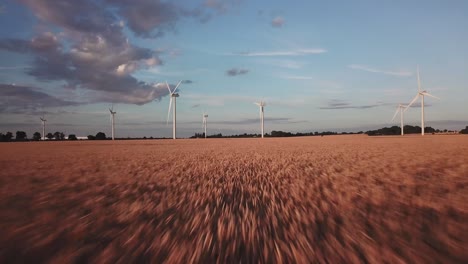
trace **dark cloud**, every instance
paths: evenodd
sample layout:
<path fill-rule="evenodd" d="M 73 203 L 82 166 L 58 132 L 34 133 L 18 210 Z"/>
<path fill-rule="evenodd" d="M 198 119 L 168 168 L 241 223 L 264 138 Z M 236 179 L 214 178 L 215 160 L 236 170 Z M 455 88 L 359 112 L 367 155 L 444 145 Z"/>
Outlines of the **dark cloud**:
<path fill-rule="evenodd" d="M 276 17 L 272 19 L 274 20 L 271 21 L 271 25 L 272 27 L 279 28 L 283 26 L 285 22 L 285 19 L 283 17 L 279 16 Z"/>
<path fill-rule="evenodd" d="M 201 20 L 206 19 L 209 15 L 222 7 L 214 3 L 219 2 L 222 6 L 229 7 L 233 1 L 207 1 L 192 10 L 187 9 L 181 4 L 159 0 L 103 0 L 99 1 L 87 0 L 76 1 L 72 0 L 53 1 L 45 0 L 18 0 L 24 5 L 29 8 L 38 19 L 42 29 L 49 28 L 50 32 L 43 32 L 30 39 L 0 39 L 0 49 L 14 52 L 30 54 L 33 58 L 31 67 L 26 67 L 26 73 L 43 82 L 55 82 L 64 84 L 61 88 L 66 89 L 79 90 L 92 95 L 92 102 L 108 102 L 138 104 L 143 104 L 159 99 L 168 94 L 166 87 L 162 88 L 159 84 L 142 82 L 131 75 L 138 70 L 164 64 L 160 58 L 161 51 L 139 47 L 130 43 L 124 32 L 125 25 L 136 35 L 142 37 L 157 37 L 168 31 L 173 31 L 176 24 L 181 18 L 189 17 Z M 190 79 L 186 80 L 186 84 L 191 83 Z"/>
<path fill-rule="evenodd" d="M 231 68 L 233 69 L 230 69 L 226 71 L 226 75 L 231 76 L 235 76 L 247 74 L 250 71 L 246 69 Z"/>
<path fill-rule="evenodd" d="M 131 74 L 140 69 L 162 64 L 157 52 L 149 49 L 135 46 L 128 42 L 119 19 L 99 2 L 87 0 L 81 1 L 61 1 L 52 3 L 46 0 L 21 0 L 22 3 L 29 7 L 42 22 L 64 31 L 56 34 L 49 32 L 42 33 L 30 40 L 12 39 L 6 39 L 0 40 L 0 49 L 22 53 L 28 53 L 33 55 L 32 67 L 25 72 L 41 81 L 57 81 L 65 83 L 64 87 L 71 89 L 82 89 L 92 91 L 95 96 L 94 101 L 114 102 L 136 104 L 144 104 L 167 95 L 167 89 L 161 89 L 155 84 L 150 84 L 138 80 Z M 118 9 L 129 2 L 125 1 L 112 1 L 113 6 Z M 131 1 L 147 7 L 151 1 Z M 132 21 L 132 25 L 137 25 L 137 21 L 130 16 L 132 11 L 130 10 L 128 21 Z"/>
<path fill-rule="evenodd" d="M 170 2 L 165 2 L 158 0 L 106 0 L 107 3 L 115 6 L 118 10 L 119 15 L 125 19 L 129 28 L 138 36 L 143 37 L 158 37 L 163 35 L 165 31 L 174 30 L 175 24 L 181 15 L 186 15 L 191 14 L 191 12 L 183 9 Z"/>
<path fill-rule="evenodd" d="M 334 99 L 329 101 L 327 106 L 323 107 L 319 107 L 319 109 L 335 110 L 338 109 L 366 109 L 378 107 L 384 105 L 381 103 L 374 104 L 368 105 L 353 105 L 348 102 L 342 100 L 336 99 Z"/>
<path fill-rule="evenodd" d="M 69 101 L 58 98 L 41 91 L 36 88 L 9 84 L 0 84 L 0 113 L 28 113 L 43 112 L 41 108 L 52 107 L 58 107 L 79 105 L 82 103 Z"/>
<path fill-rule="evenodd" d="M 191 80 L 182 80 L 182 84 L 191 84 L 194 82 Z"/>

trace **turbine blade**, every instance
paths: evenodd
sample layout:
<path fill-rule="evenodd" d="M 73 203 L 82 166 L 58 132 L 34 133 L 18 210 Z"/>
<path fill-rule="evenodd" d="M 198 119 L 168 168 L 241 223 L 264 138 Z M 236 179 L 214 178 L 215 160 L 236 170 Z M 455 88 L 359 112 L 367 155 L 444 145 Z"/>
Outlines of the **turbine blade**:
<path fill-rule="evenodd" d="M 432 95 L 427 92 L 423 92 L 422 94 L 427 96 L 432 97 L 436 99 L 441 99 L 437 97 Z"/>
<path fill-rule="evenodd" d="M 399 107 L 398 107 L 391 121 L 393 121 L 399 112 L 401 108 Z"/>
<path fill-rule="evenodd" d="M 168 124 L 170 116 L 172 103 L 172 97 L 171 95 L 170 100 L 168 111 L 167 120 L 166 124 Z"/>
<path fill-rule="evenodd" d="M 169 93 L 171 96 L 173 92 L 171 92 L 170 87 L 167 81 L 166 80 L 166 84 L 168 91 L 169 89 Z"/>
<path fill-rule="evenodd" d="M 417 74 L 418 88 L 418 92 L 421 92 L 421 85 L 420 78 L 419 69 L 419 65 L 417 65 Z"/>
<path fill-rule="evenodd" d="M 412 104 L 417 101 L 418 98 L 419 100 L 419 92 L 415 97 L 408 105 L 405 109 L 406 112 L 409 108 L 410 108 Z"/>
<path fill-rule="evenodd" d="M 173 92 L 174 94 L 181 83 L 183 81 L 179 81 L 174 90 Z"/>

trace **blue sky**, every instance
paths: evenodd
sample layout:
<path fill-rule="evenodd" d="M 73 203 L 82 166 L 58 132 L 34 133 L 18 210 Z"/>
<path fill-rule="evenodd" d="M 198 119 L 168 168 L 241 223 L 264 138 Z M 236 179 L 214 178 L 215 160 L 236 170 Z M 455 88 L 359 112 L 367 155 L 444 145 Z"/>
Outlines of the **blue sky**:
<path fill-rule="evenodd" d="M 201 132 L 203 111 L 207 113 L 209 134 L 217 133 L 230 134 L 259 132 L 258 110 L 253 101 L 266 100 L 265 131 L 278 130 L 299 132 L 328 130 L 345 131 L 358 131 L 399 124 L 390 121 L 398 103 L 408 103 L 417 94 L 416 65 L 420 65 L 422 87 L 442 100 L 426 99 L 426 125 L 438 128 L 460 129 L 467 125 L 468 72 L 468 2 L 464 1 L 246 1 L 238 0 L 162 1 L 140 0 L 59 1 L 53 4 L 46 0 L 7 0 L 0 3 L 0 106 L 1 132 L 24 130 L 30 135 L 35 131 L 41 131 L 40 117 L 45 111 L 49 131 L 62 131 L 83 136 L 101 131 L 110 134 L 109 113 L 107 109 L 113 102 L 116 112 L 116 137 L 139 136 L 170 137 L 172 132 L 166 121 L 169 100 L 167 89 L 161 84 L 167 80 L 172 85 L 183 79 L 177 104 L 178 135 L 185 137 Z M 410 108 L 405 117 L 407 124 L 419 125 L 419 108 Z"/>

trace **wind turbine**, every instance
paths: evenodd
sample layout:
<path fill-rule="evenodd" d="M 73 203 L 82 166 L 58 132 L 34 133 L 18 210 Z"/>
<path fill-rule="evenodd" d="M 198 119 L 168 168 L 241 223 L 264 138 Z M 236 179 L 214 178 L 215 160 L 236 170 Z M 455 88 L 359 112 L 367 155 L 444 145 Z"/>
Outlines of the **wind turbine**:
<path fill-rule="evenodd" d="M 111 123 L 111 128 L 112 140 L 114 140 L 115 130 L 115 126 L 114 124 L 116 111 L 113 111 L 113 104 L 110 109 L 109 107 L 110 114 L 111 116 L 110 115 Z"/>
<path fill-rule="evenodd" d="M 261 137 L 264 138 L 264 108 L 266 105 L 267 104 L 263 101 L 259 101 L 261 102 L 256 102 L 253 104 L 257 104 L 255 105 L 259 106 L 260 111 L 261 127 Z"/>
<path fill-rule="evenodd" d="M 406 106 L 405 106 L 401 104 L 398 105 L 400 106 L 398 106 L 396 111 L 392 119 L 392 121 L 394 120 L 398 113 L 400 113 L 400 121 L 401 129 L 401 133 L 402 137 L 404 135 L 404 131 L 403 118 L 404 109 L 406 109 Z"/>
<path fill-rule="evenodd" d="M 171 91 L 170 87 L 167 81 L 166 80 L 166 85 L 169 91 L 170 97 L 170 101 L 168 110 L 167 123 L 169 122 L 169 117 L 170 117 L 172 101 L 174 100 L 173 109 L 173 139 L 176 139 L 176 98 L 180 96 L 179 95 L 176 91 L 182 81 L 178 81 L 180 82 L 178 83 L 173 91 Z"/>
<path fill-rule="evenodd" d="M 207 137 L 207 121 L 208 115 L 204 113 L 203 116 L 203 123 L 204 135 L 206 139 Z"/>
<path fill-rule="evenodd" d="M 424 129 L 425 131 L 424 125 L 425 127 L 424 120 L 425 119 L 424 112 L 424 96 L 427 96 L 432 97 L 437 99 L 441 99 L 437 97 L 430 94 L 425 90 L 423 90 L 421 89 L 421 85 L 419 71 L 419 64 L 417 67 L 417 74 L 418 88 L 418 92 L 416 96 L 415 97 L 406 108 L 405 111 L 414 103 L 420 98 L 421 98 L 421 135 L 424 135 Z"/>
<path fill-rule="evenodd" d="M 40 119 L 42 123 L 42 133 L 43 131 L 42 136 L 42 140 L 45 140 L 46 135 L 45 134 L 45 126 L 46 126 L 45 124 L 47 120 L 46 120 L 44 116 L 43 115 Z"/>

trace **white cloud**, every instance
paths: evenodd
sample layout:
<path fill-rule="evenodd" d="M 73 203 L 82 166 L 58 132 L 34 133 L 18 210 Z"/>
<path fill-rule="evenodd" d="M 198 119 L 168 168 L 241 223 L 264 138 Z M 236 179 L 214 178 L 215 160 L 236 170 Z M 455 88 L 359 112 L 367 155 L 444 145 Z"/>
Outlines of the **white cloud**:
<path fill-rule="evenodd" d="M 250 52 L 243 52 L 231 54 L 234 55 L 238 55 L 250 57 L 274 56 L 302 56 L 306 55 L 319 54 L 329 52 L 325 49 L 317 48 L 313 49 L 300 49 L 285 51 L 270 51 Z"/>
<path fill-rule="evenodd" d="M 363 65 L 351 64 L 353 65 L 348 65 L 349 68 L 356 70 L 360 70 L 374 73 L 378 73 L 388 75 L 404 77 L 412 76 L 413 74 L 412 72 L 404 71 L 389 71 L 377 69 L 373 68 L 369 66 Z"/>
<path fill-rule="evenodd" d="M 272 26 L 277 28 L 282 27 L 285 22 L 285 19 L 283 17 L 279 16 L 275 17 L 271 22 L 271 24 Z"/>

